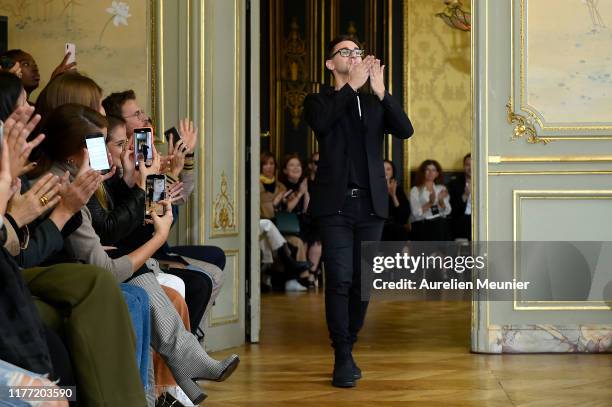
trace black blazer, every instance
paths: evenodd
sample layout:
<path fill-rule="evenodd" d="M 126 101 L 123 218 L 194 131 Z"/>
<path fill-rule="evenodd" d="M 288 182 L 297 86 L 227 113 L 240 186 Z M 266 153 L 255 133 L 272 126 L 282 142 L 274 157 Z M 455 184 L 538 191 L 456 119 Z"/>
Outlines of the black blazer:
<path fill-rule="evenodd" d="M 459 174 L 455 179 L 451 180 L 447 187 L 450 195 L 450 199 L 451 211 L 450 217 L 454 219 L 462 217 L 464 215 L 467 204 L 467 202 L 464 202 L 462 198 L 465 188 L 466 179 L 464 174 Z"/>
<path fill-rule="evenodd" d="M 319 94 L 309 94 L 304 101 L 304 112 L 306 121 L 313 130 L 318 141 L 320 157 L 316 179 L 311 192 L 309 211 L 314 218 L 337 213 L 343 205 L 347 188 L 349 172 L 347 147 L 351 140 L 351 133 L 354 133 L 355 122 L 360 120 L 352 111 L 357 104 L 357 93 L 347 84 L 338 91 L 324 85 Z M 409 138 L 414 132 L 411 122 L 400 105 L 389 93 L 385 92 L 385 96 L 381 102 L 374 94 L 359 94 L 362 114 L 361 127 L 364 132 L 369 173 L 370 188 L 372 196 L 373 209 L 378 216 L 384 218 L 388 217 L 388 194 L 384 172 L 383 157 L 383 149 L 384 135 L 390 133 L 401 139 Z"/>

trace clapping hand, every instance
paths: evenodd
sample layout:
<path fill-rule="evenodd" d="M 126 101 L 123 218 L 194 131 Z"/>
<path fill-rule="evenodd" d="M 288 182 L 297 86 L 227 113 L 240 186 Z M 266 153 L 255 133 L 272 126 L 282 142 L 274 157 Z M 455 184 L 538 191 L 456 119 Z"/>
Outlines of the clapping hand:
<path fill-rule="evenodd" d="M 16 109 L 7 119 L 4 123 L 4 137 L 7 141 L 7 148 L 11 158 L 10 162 L 11 166 L 10 172 L 13 179 L 30 171 L 35 167 L 36 163 L 28 163 L 28 159 L 31 151 L 41 143 L 45 136 L 41 134 L 33 140 L 28 142 L 28 137 L 39 122 L 41 118 L 38 114 L 34 115 L 34 107 L 28 106 L 23 106 Z"/>
<path fill-rule="evenodd" d="M 10 169 L 11 167 L 11 162 L 8 149 L 7 140 L 3 138 L 1 146 L 0 175 L 0 216 L 5 214 L 8 201 L 20 185 L 21 184 L 14 184 Z"/>
<path fill-rule="evenodd" d="M 189 121 L 188 119 L 182 119 L 179 124 L 179 132 L 186 148 L 186 154 L 192 154 L 195 150 L 197 142 L 197 129 L 194 125 L 193 121 Z"/>
<path fill-rule="evenodd" d="M 353 58 L 349 59 L 349 67 L 348 69 L 349 73 L 349 77 L 348 84 L 356 91 L 360 89 L 366 82 L 370 74 L 370 68 L 373 61 L 373 56 L 368 56 L 362 61 L 358 61 Z"/>
<path fill-rule="evenodd" d="M 443 188 L 438 195 L 438 201 L 440 206 L 444 207 L 445 205 L 444 199 L 449 195 L 447 189 L 445 188 Z"/>
<path fill-rule="evenodd" d="M 20 228 L 30 223 L 49 210 L 55 207 L 60 201 L 60 196 L 59 194 L 61 186 L 59 177 L 49 173 L 39 179 L 23 196 L 20 192 L 21 183 L 18 178 L 16 185 L 17 189 L 9 202 L 8 208 L 7 212 L 11 215 Z"/>
<path fill-rule="evenodd" d="M 375 59 L 370 66 L 370 72 L 369 70 L 370 78 L 370 83 L 372 90 L 381 101 L 384 97 L 385 93 L 384 76 L 384 71 L 385 65 L 381 66 L 381 62 L 379 59 Z"/>

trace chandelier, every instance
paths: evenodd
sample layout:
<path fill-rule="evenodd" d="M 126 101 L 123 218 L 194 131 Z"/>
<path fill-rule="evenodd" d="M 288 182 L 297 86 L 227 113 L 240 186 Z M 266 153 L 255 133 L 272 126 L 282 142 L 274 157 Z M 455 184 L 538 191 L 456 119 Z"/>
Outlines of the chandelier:
<path fill-rule="evenodd" d="M 471 13 L 462 9 L 463 5 L 461 0 L 443 0 L 447 8 L 442 12 L 435 15 L 441 18 L 446 24 L 452 28 L 463 31 L 471 31 Z"/>

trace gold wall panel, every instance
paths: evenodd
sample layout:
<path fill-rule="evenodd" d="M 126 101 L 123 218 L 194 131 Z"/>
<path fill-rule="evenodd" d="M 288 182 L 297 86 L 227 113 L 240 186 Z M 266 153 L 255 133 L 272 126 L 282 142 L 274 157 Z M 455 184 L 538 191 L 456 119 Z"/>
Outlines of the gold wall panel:
<path fill-rule="evenodd" d="M 234 323 L 239 321 L 240 288 L 241 275 L 240 277 L 240 259 L 239 250 L 235 249 L 224 250 L 226 257 L 226 267 L 223 272 L 225 276 L 224 284 L 214 305 L 210 312 L 210 321 L 209 326 L 213 327 L 228 324 Z"/>
<path fill-rule="evenodd" d="M 527 140 L 532 144 L 557 140 L 609 140 L 612 129 L 612 117 L 604 106 L 610 98 L 606 93 L 612 83 L 606 68 L 610 59 L 608 33 L 604 26 L 600 26 L 588 16 L 602 9 L 605 14 L 609 13 L 611 6 L 606 2 L 598 3 L 576 2 L 569 0 L 512 0 L 512 73 L 510 106 L 516 100 L 516 115 L 524 118 L 528 124 L 534 126 L 534 133 Z M 564 121 L 558 121 L 545 119 L 549 115 Z"/>
<path fill-rule="evenodd" d="M 200 181 L 210 193 L 200 195 L 200 209 L 207 208 L 207 215 L 200 218 L 210 217 L 206 222 L 209 226 L 208 238 L 239 236 L 240 203 L 238 189 L 241 177 L 239 166 L 241 143 L 241 128 L 242 124 L 240 63 L 241 59 L 240 49 L 241 33 L 240 26 L 241 0 L 229 2 L 211 1 L 206 3 L 204 12 L 209 13 L 208 26 L 204 26 L 205 34 L 205 60 L 202 66 L 205 84 L 202 92 L 205 102 L 204 133 L 201 138 L 205 140 L 204 150 L 206 157 L 206 170 L 200 172 Z M 215 24 L 215 21 L 227 21 L 231 18 L 234 26 Z M 203 242 L 206 235 L 202 226 L 199 240 Z M 227 7 L 232 9 L 231 14 Z"/>
<path fill-rule="evenodd" d="M 533 222 L 533 218 L 527 219 L 523 216 L 523 209 L 525 201 L 530 200 L 544 200 L 548 201 L 555 200 L 560 201 L 575 200 L 573 201 L 596 200 L 605 200 L 612 201 L 612 190 L 513 190 L 513 241 L 517 242 L 526 240 L 522 228 L 525 222 Z M 540 311 L 545 310 L 549 311 L 556 310 L 562 311 L 573 310 L 586 310 L 609 311 L 611 307 L 602 301 L 518 301 L 516 289 L 514 295 L 513 309 L 520 311 Z M 514 252 L 514 261 L 513 278 L 520 282 L 521 277 L 518 272 L 519 256 L 517 247 L 515 245 Z M 567 239 L 567 236 L 559 236 L 555 238 L 561 241 Z"/>

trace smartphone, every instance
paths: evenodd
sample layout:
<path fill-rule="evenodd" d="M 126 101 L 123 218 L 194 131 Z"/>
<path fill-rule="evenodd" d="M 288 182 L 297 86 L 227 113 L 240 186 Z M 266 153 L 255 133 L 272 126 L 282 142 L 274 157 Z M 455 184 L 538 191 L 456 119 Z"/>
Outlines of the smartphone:
<path fill-rule="evenodd" d="M 150 217 L 149 212 L 152 210 L 156 210 L 157 214 L 161 216 L 163 215 L 163 207 L 157 203 L 165 198 L 166 182 L 165 175 L 160 175 L 156 174 L 154 175 L 148 175 L 146 179 L 146 190 L 145 213 L 145 217 Z"/>
<path fill-rule="evenodd" d="M 163 132 L 166 138 L 166 141 L 170 142 L 170 137 L 172 137 L 173 144 L 176 145 L 176 144 L 181 138 L 179 133 L 175 126 Z"/>
<path fill-rule="evenodd" d="M 135 164 L 138 169 L 139 163 L 139 155 L 142 154 L 146 166 L 150 166 L 153 158 L 153 129 L 150 127 L 146 127 L 142 128 L 138 128 L 134 130 L 134 150 Z"/>
<path fill-rule="evenodd" d="M 76 45 L 73 43 L 66 43 L 65 46 L 65 54 L 69 53 L 70 51 L 70 56 L 66 62 L 68 64 L 76 62 Z"/>
<path fill-rule="evenodd" d="M 95 134 L 87 135 L 85 140 L 88 151 L 90 163 L 90 167 L 95 170 L 100 171 L 104 171 L 110 169 L 105 141 L 105 136 L 101 133 L 97 133 Z"/>

